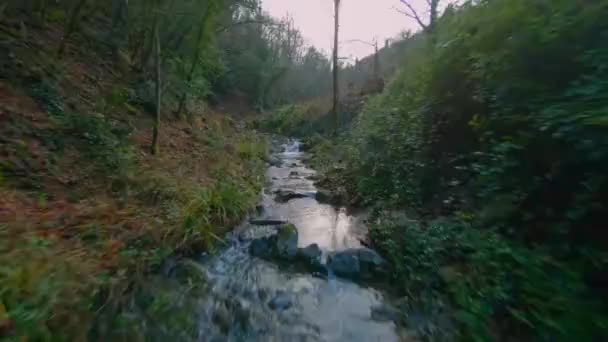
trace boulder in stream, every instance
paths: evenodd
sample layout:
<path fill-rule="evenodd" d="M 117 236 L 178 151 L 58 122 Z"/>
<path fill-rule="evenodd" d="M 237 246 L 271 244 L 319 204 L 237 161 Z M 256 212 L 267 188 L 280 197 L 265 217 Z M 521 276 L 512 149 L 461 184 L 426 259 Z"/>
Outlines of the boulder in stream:
<path fill-rule="evenodd" d="M 232 323 L 231 315 L 227 309 L 223 305 L 219 305 L 215 310 L 212 317 L 212 320 L 224 334 L 229 331 Z"/>
<path fill-rule="evenodd" d="M 306 179 L 314 182 L 319 180 L 320 178 L 321 177 L 317 174 L 312 174 L 305 177 L 305 179 Z"/>
<path fill-rule="evenodd" d="M 310 197 L 307 194 L 301 193 L 296 192 L 292 190 L 288 190 L 283 189 L 275 191 L 275 200 L 280 203 L 285 203 L 293 199 Z"/>
<path fill-rule="evenodd" d="M 298 239 L 299 237 L 297 228 L 292 224 L 286 224 L 279 227 L 276 242 L 276 251 L 279 257 L 289 259 L 293 259 L 296 255 L 298 251 Z"/>
<path fill-rule="evenodd" d="M 266 161 L 270 166 L 279 167 L 280 167 L 282 163 L 280 159 L 278 157 L 274 156 L 269 156 L 266 160 Z"/>
<path fill-rule="evenodd" d="M 335 252 L 329 255 L 327 265 L 329 269 L 339 276 L 347 278 L 356 279 L 360 278 L 367 279 L 377 275 L 384 275 L 385 260 L 376 252 L 368 248 L 353 248 L 342 251 Z"/>
<path fill-rule="evenodd" d="M 326 189 L 321 188 L 317 188 L 317 191 L 315 195 L 315 199 L 319 202 L 321 203 L 334 204 L 338 204 L 342 202 L 343 200 L 341 196 L 340 195 Z"/>
<path fill-rule="evenodd" d="M 306 266 L 310 268 L 314 271 L 324 270 L 324 266 L 321 262 L 322 252 L 319 246 L 315 243 L 303 248 L 299 248 L 297 254 L 298 260 L 305 264 Z"/>
<path fill-rule="evenodd" d="M 269 301 L 268 305 L 272 310 L 276 310 L 281 311 L 289 309 L 293 304 L 291 297 L 286 293 L 284 292 L 280 292 L 270 301 Z"/>
<path fill-rule="evenodd" d="M 360 268 L 358 256 L 358 251 L 355 249 L 348 249 L 350 250 L 341 251 L 330 254 L 328 257 L 327 265 L 329 269 L 339 276 L 349 278 L 358 278 L 360 274 Z"/>
<path fill-rule="evenodd" d="M 270 235 L 272 236 L 267 236 L 255 239 L 251 243 L 249 249 L 251 255 L 258 257 L 267 258 L 273 256 L 274 247 L 276 243 L 276 235 Z"/>
<path fill-rule="evenodd" d="M 316 194 L 315 193 L 315 198 L 318 202 L 323 203 L 329 203 L 332 197 L 332 193 L 330 191 L 320 188 L 318 188 Z"/>
<path fill-rule="evenodd" d="M 273 235 L 267 236 L 255 239 L 251 242 L 250 249 L 250 253 L 254 256 L 265 258 L 280 258 L 289 260 L 296 257 L 298 250 L 298 229 L 292 224 L 282 224 Z"/>

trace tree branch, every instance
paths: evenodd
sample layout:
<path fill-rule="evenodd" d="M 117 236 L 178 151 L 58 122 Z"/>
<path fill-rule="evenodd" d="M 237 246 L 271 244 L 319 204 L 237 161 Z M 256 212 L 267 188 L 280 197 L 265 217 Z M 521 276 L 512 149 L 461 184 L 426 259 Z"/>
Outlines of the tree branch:
<path fill-rule="evenodd" d="M 428 25 L 424 23 L 420 17 L 417 12 L 413 7 L 408 1 L 409 0 L 400 0 L 401 3 L 405 5 L 408 9 L 410 11 L 403 11 L 396 8 L 395 9 L 399 12 L 410 18 L 415 19 L 424 31 L 425 30 L 427 29 Z"/>
<path fill-rule="evenodd" d="M 268 25 L 273 24 L 272 20 L 264 19 L 247 19 L 249 20 L 245 20 L 233 23 L 229 25 L 225 25 L 216 29 L 216 33 L 221 33 L 226 31 L 236 26 L 251 24 L 259 24 Z"/>

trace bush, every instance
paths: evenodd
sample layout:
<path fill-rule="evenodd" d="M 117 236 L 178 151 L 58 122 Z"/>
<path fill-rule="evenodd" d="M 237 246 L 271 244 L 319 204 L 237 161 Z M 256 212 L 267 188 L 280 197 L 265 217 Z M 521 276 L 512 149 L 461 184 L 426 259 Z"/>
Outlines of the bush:
<path fill-rule="evenodd" d="M 578 337 L 588 341 L 601 339 L 608 330 L 608 317 L 606 303 L 597 299 L 597 294 L 586 284 L 583 264 L 589 260 L 578 260 L 570 263 L 557 260 L 543 247 L 531 249 L 509 241 L 493 229 L 480 229 L 466 222 L 440 219 L 424 224 L 400 216 L 382 214 L 376 218 L 370 234 L 394 267 L 393 274 L 401 289 L 414 301 L 430 293 L 453 304 L 452 315 L 460 325 L 460 334 L 466 340 L 490 340 L 497 334 L 525 339 L 533 336 L 539 340 L 569 341 Z"/>
<path fill-rule="evenodd" d="M 602 2 L 495 0 L 463 5 L 440 18 L 434 39 L 426 39 L 424 32 L 416 35 L 404 51 L 404 64 L 383 92 L 368 101 L 351 130 L 342 138 L 347 182 L 365 199 L 390 207 L 414 209 L 424 221 L 438 215 L 467 218 L 470 223 L 417 224 L 382 221 L 373 230 L 373 239 L 392 261 L 403 289 L 416 292 L 426 288 L 447 290 L 466 339 L 491 339 L 495 332 L 542 340 L 600 339 L 606 332 L 607 301 L 598 299 L 605 284 L 607 234 L 598 228 L 606 219 L 608 196 L 608 145 L 606 125 L 608 98 L 608 51 L 606 47 L 608 6 Z M 445 266 L 457 271 L 458 279 L 445 285 L 440 272 Z"/>

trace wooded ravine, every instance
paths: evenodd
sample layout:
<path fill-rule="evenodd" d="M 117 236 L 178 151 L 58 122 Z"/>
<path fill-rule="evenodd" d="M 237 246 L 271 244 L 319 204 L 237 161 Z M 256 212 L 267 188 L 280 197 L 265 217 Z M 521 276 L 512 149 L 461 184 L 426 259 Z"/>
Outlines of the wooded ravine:
<path fill-rule="evenodd" d="M 340 21 L 350 0 L 327 0 L 333 19 L 331 53 L 311 45 L 292 17 L 276 18 L 264 11 L 262 0 L 3 0 L 0 4 L 0 339 L 9 341 L 152 340 L 243 341 L 292 340 L 319 341 L 608 341 L 608 186 L 608 0 L 394 0 L 394 10 L 402 13 L 405 27 L 418 26 L 384 42 L 355 40 L 374 49 L 372 55 L 350 62 L 344 55 Z"/>

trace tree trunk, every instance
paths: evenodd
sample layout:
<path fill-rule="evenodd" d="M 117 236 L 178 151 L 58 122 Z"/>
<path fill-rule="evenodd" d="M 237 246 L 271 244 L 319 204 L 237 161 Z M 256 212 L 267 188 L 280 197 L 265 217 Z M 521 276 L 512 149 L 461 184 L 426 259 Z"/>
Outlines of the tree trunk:
<path fill-rule="evenodd" d="M 186 80 L 188 85 L 189 86 L 194 76 L 197 67 L 199 63 L 200 55 L 202 47 L 202 42 L 204 37 L 205 31 L 205 27 L 207 23 L 210 18 L 211 12 L 211 1 L 209 1 L 205 12 L 202 18 L 197 36 L 194 54 L 191 66 Z M 188 94 L 188 89 L 185 89 L 180 99 L 176 115 L 181 115 L 185 109 L 187 110 L 186 106 Z"/>
<path fill-rule="evenodd" d="M 69 39 L 76 29 L 78 25 L 79 18 L 82 11 L 86 4 L 87 0 L 79 0 L 75 6 L 72 11 L 67 25 L 65 31 L 64 35 L 60 43 L 60 46 L 58 50 L 58 56 L 61 57 L 65 50 L 66 44 Z"/>
<path fill-rule="evenodd" d="M 111 28 L 108 34 L 108 40 L 112 47 L 114 55 L 116 54 L 121 47 L 124 42 L 125 38 L 128 39 L 128 0 L 113 0 L 112 7 L 112 21 Z"/>
<path fill-rule="evenodd" d="M 436 24 L 438 17 L 438 11 L 439 1 L 441 0 L 431 0 L 430 5 L 430 18 L 428 27 L 428 31 L 431 35 L 435 33 L 436 28 Z"/>
<path fill-rule="evenodd" d="M 200 56 L 200 52 L 201 48 L 200 45 L 204 32 L 204 23 L 199 30 L 197 37 L 197 41 L 193 59 L 191 65 L 186 81 L 189 87 L 192 80 L 197 67 Z M 185 89 L 180 99 L 178 108 L 175 114 L 178 116 L 182 114 L 186 108 L 187 99 L 188 93 L 188 89 Z"/>
<path fill-rule="evenodd" d="M 148 67 L 150 56 L 153 52 L 154 38 L 153 39 L 154 32 L 151 32 L 147 28 L 142 31 L 143 42 L 144 42 L 142 49 L 141 47 L 141 52 L 139 64 L 139 69 L 144 70 Z M 142 15 L 146 17 L 150 14 L 150 10 L 148 6 L 144 7 Z M 151 13 L 155 16 L 154 19 L 156 22 L 158 19 L 158 15 Z M 146 39 L 147 36 L 152 36 L 152 39 Z M 152 31 L 155 29 L 153 25 Z"/>
<path fill-rule="evenodd" d="M 375 81 L 376 80 L 380 79 L 380 65 L 379 54 L 378 43 L 376 40 L 374 43 L 374 47 L 375 51 L 374 56 L 373 73 Z"/>
<path fill-rule="evenodd" d="M 339 26 L 339 12 L 340 0 L 334 0 L 335 10 L 334 44 L 333 57 L 333 106 L 332 110 L 334 123 L 333 131 L 334 129 L 334 135 L 338 136 L 339 122 L 339 85 L 338 83 L 339 79 L 338 50 Z"/>
<path fill-rule="evenodd" d="M 154 28 L 155 70 L 155 85 L 156 105 L 156 109 L 154 125 L 153 130 L 153 136 L 151 148 L 151 153 L 155 155 L 159 154 L 159 135 L 161 116 L 161 95 L 162 97 L 161 88 L 161 51 L 159 29 L 159 22 L 158 17 L 155 21 Z"/>

